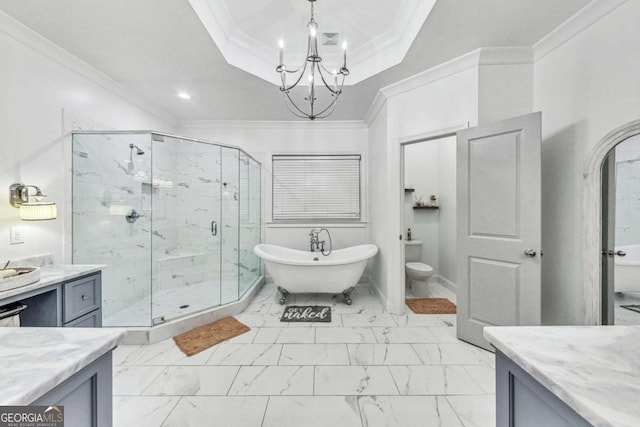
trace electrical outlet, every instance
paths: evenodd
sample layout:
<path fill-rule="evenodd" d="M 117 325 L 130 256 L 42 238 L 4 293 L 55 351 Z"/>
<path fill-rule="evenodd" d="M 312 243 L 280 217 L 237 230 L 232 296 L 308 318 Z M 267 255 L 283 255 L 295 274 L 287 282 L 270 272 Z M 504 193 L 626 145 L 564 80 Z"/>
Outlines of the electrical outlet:
<path fill-rule="evenodd" d="M 13 245 L 17 244 L 21 244 L 25 242 L 25 238 L 24 231 L 23 227 L 20 226 L 10 227 L 10 244 Z"/>

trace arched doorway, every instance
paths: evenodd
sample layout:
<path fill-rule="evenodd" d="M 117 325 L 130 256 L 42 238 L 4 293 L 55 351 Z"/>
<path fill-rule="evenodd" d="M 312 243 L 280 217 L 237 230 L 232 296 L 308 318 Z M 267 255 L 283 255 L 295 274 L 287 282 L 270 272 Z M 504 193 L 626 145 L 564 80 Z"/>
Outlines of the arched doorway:
<path fill-rule="evenodd" d="M 610 221 L 615 221 L 610 206 L 616 195 L 610 186 L 615 185 L 615 152 L 616 146 L 640 134 L 640 120 L 626 124 L 615 130 L 603 138 L 593 150 L 585 174 L 585 189 L 583 201 L 583 207 L 585 226 L 583 254 L 585 277 L 585 320 L 587 324 L 609 324 L 614 323 L 611 313 L 615 297 L 614 277 L 616 253 L 615 242 L 615 229 Z"/>

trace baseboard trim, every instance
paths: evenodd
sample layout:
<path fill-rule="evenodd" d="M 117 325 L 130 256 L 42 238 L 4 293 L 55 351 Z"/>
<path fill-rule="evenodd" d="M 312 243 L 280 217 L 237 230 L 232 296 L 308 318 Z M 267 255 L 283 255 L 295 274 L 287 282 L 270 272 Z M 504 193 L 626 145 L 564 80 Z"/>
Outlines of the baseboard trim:
<path fill-rule="evenodd" d="M 457 287 L 455 283 L 438 274 L 437 276 L 436 274 L 436 280 L 443 286 L 452 292 L 457 295 Z"/>

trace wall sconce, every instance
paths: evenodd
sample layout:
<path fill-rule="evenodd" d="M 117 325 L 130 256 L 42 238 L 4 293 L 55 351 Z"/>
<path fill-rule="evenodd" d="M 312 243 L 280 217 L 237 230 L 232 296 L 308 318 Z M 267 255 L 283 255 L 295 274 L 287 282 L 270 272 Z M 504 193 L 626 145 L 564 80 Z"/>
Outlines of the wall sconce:
<path fill-rule="evenodd" d="M 57 208 L 55 202 L 41 202 L 42 197 L 46 197 L 41 191 L 39 187 L 32 185 L 25 185 L 21 183 L 16 183 L 10 186 L 10 204 L 14 207 L 20 209 L 20 217 L 22 220 L 29 221 L 52 220 L 57 218 Z M 29 188 L 32 188 L 36 191 L 34 195 L 29 194 Z M 35 201 L 30 201 L 30 197 L 34 197 Z"/>

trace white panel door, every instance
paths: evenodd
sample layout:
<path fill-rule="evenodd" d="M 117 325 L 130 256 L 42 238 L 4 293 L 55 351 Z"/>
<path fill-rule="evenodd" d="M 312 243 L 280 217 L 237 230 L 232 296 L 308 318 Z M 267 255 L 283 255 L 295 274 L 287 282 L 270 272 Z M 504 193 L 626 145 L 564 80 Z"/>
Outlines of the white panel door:
<path fill-rule="evenodd" d="M 490 350 L 490 346 L 483 336 L 483 326 L 539 325 L 541 318 L 541 206 L 541 112 L 531 114 L 460 131 L 457 135 L 457 250 L 458 254 L 457 277 L 457 334 L 459 339 Z"/>

